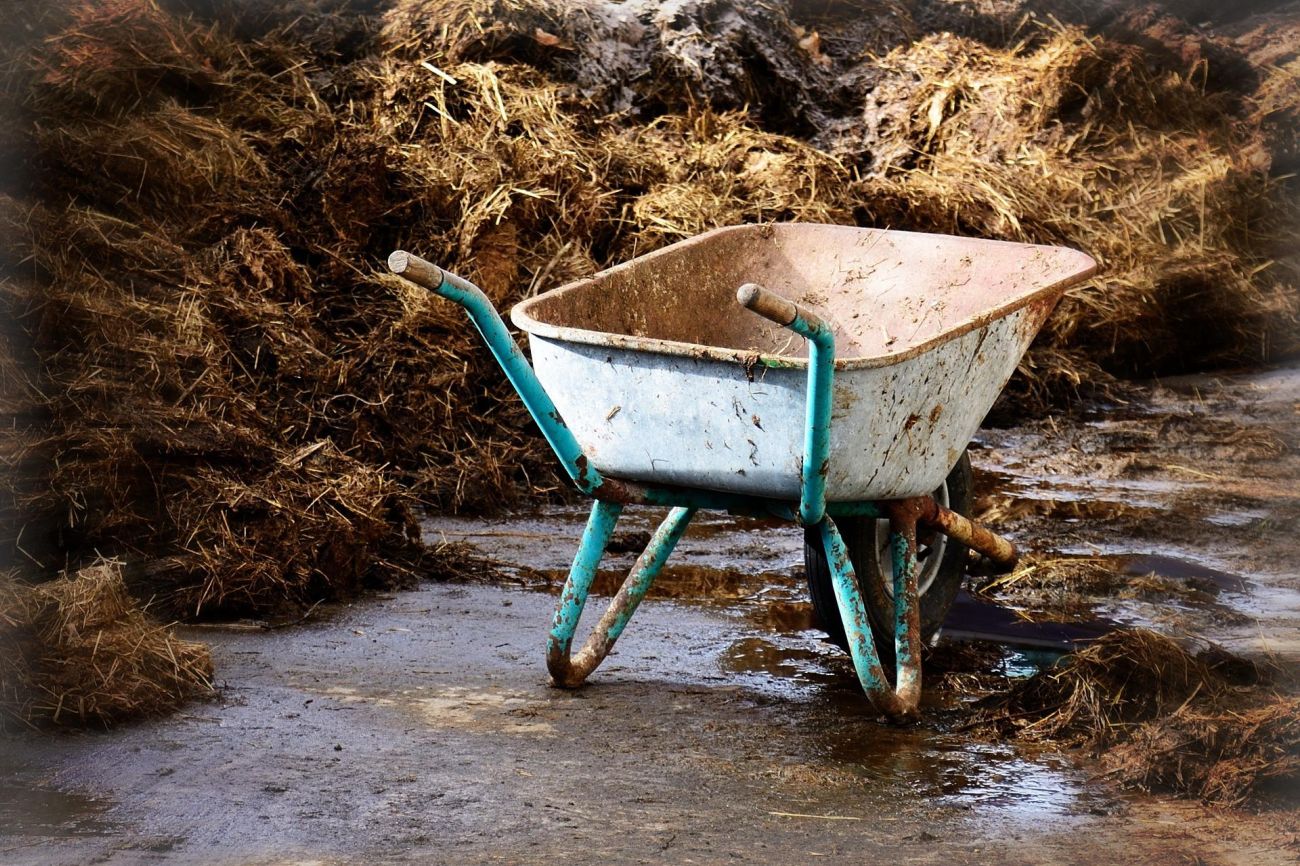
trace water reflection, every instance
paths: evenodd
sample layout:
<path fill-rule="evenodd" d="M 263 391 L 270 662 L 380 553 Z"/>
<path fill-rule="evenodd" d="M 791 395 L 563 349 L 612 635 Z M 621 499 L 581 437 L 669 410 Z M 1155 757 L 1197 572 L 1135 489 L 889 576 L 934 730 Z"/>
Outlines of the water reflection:
<path fill-rule="evenodd" d="M 803 775 L 825 774 L 829 778 L 854 777 L 863 785 L 884 790 L 907 789 L 937 806 L 967 811 L 981 820 L 1028 824 L 1079 813 L 1088 795 L 1083 791 L 1081 775 L 1063 759 L 1052 755 L 1025 757 L 1024 750 L 1002 744 L 978 742 L 966 734 L 941 730 L 936 718 L 951 718 L 959 697 L 936 688 L 926 692 L 925 703 L 931 719 L 915 727 L 895 727 L 880 720 L 861 691 L 851 663 L 843 652 L 808 635 L 777 634 L 734 639 L 718 659 L 722 670 L 764 701 L 781 701 L 796 731 L 784 741 L 794 751 L 788 758 L 801 765 Z M 970 675 L 1026 676 L 1055 663 L 1060 654 L 1021 652 L 990 646 L 944 655 L 943 663 L 952 664 L 954 654 L 970 661 Z"/>
<path fill-rule="evenodd" d="M 102 817 L 108 805 L 101 800 L 81 794 L 61 791 L 35 784 L 29 786 L 12 782 L 0 783 L 0 834 L 12 837 L 32 836 L 63 837 L 98 835 L 108 832 L 112 825 Z"/>

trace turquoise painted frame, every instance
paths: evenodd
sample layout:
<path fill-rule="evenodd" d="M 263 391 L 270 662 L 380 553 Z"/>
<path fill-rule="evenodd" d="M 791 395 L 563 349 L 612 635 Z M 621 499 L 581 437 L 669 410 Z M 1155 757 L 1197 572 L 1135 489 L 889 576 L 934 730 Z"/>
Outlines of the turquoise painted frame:
<path fill-rule="evenodd" d="M 884 504 L 872 502 L 826 503 L 835 348 L 831 328 L 814 314 L 755 285 L 743 286 L 738 297 L 740 303 L 809 340 L 804 450 L 798 503 L 712 491 L 627 482 L 605 477 L 591 465 L 489 298 L 472 283 L 402 250 L 388 257 L 391 271 L 463 307 L 577 488 L 595 500 L 554 615 L 548 639 L 547 664 L 555 686 L 577 688 L 610 652 L 699 508 L 714 508 L 741 514 L 775 516 L 817 528 L 830 566 L 834 591 L 860 685 L 879 710 L 897 720 L 913 718 L 920 700 L 919 606 L 916 587 L 915 519 L 900 522 Z M 895 582 L 895 685 L 891 685 L 881 663 L 850 556 L 833 518 L 856 516 L 880 518 L 890 515 Z M 602 618 L 575 657 L 571 646 L 596 574 L 625 503 L 670 506 L 670 512 L 651 539 Z"/>

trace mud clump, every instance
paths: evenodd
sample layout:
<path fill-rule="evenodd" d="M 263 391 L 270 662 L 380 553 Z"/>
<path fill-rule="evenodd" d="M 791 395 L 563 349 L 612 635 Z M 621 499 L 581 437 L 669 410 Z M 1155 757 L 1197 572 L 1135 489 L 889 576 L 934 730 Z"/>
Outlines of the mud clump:
<path fill-rule="evenodd" d="M 1300 698 L 1274 690 L 1269 682 L 1272 671 L 1213 647 L 1194 654 L 1172 639 L 1147 630 L 1114 631 L 1068 657 L 1055 668 L 1041 672 L 982 704 L 981 721 L 1002 734 L 1084 748 L 1100 756 L 1105 772 L 1127 786 L 1164 790 L 1224 804 L 1240 804 L 1294 784 L 1300 777 Z"/>
<path fill-rule="evenodd" d="M 0 575 L 0 721 L 0 725 L 107 725 L 124 719 L 166 712 L 196 697 L 210 694 L 213 671 L 210 654 L 203 645 L 179 639 L 172 630 L 149 617 L 127 591 L 120 563 L 104 562 L 36 587 Z"/>

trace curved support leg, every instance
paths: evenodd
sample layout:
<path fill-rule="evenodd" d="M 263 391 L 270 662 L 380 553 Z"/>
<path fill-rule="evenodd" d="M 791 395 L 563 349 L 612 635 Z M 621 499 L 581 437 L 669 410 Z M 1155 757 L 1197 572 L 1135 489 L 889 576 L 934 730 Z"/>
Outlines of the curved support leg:
<path fill-rule="evenodd" d="M 597 500 L 594 506 L 555 614 L 548 644 L 547 664 L 554 686 L 576 689 L 608 655 L 687 527 L 695 508 L 673 508 L 654 534 L 606 611 L 575 657 L 570 655 L 574 633 L 582 614 L 590 587 L 622 507 Z"/>
<path fill-rule="evenodd" d="M 914 530 L 910 547 L 902 548 L 908 562 L 900 569 L 896 561 L 895 574 L 904 574 L 903 580 L 895 582 L 896 616 L 897 689 L 891 686 L 883 671 L 869 621 L 846 545 L 832 519 L 827 516 L 819 525 L 822 542 L 831 568 L 833 587 L 852 658 L 862 687 L 877 709 L 894 720 L 905 721 L 915 718 L 919 702 L 921 677 L 920 672 L 919 608 L 917 599 Z"/>
<path fill-rule="evenodd" d="M 912 712 L 918 707 L 921 691 L 921 652 L 919 595 L 917 581 L 918 564 L 916 534 L 916 515 L 905 506 L 899 507 L 889 507 L 891 553 L 893 564 L 893 595 L 895 603 L 894 643 L 896 661 L 895 690 L 901 703 Z"/>
<path fill-rule="evenodd" d="M 559 670 L 567 668 L 571 642 L 598 567 L 623 508 L 621 504 L 595 500 L 567 580 L 556 607 L 548 643 L 547 664 L 553 675 Z"/>

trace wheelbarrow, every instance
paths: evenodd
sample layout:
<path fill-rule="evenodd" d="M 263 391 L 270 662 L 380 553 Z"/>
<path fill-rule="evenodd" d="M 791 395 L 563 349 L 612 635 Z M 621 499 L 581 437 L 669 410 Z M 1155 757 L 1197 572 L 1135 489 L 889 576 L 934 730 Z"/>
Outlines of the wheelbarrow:
<path fill-rule="evenodd" d="M 820 621 L 851 656 L 862 687 L 880 712 L 898 721 L 915 717 L 921 693 L 921 647 L 941 625 L 971 556 L 992 572 L 1013 569 L 1018 554 L 1012 543 L 969 519 L 971 482 L 964 449 L 1064 290 L 1093 274 L 1096 262 L 1080 252 L 1062 248 L 916 233 L 813 224 L 766 224 L 719 228 L 527 300 L 512 309 L 512 322 L 530 335 L 534 371 L 483 292 L 468 281 L 402 250 L 387 260 L 392 272 L 463 306 L 578 489 L 595 500 L 552 622 L 546 660 L 554 686 L 576 689 L 609 654 L 698 508 L 777 518 L 804 526 L 810 591 Z M 628 503 L 670 508 L 580 651 L 571 653 L 575 632 L 620 513 Z"/>

